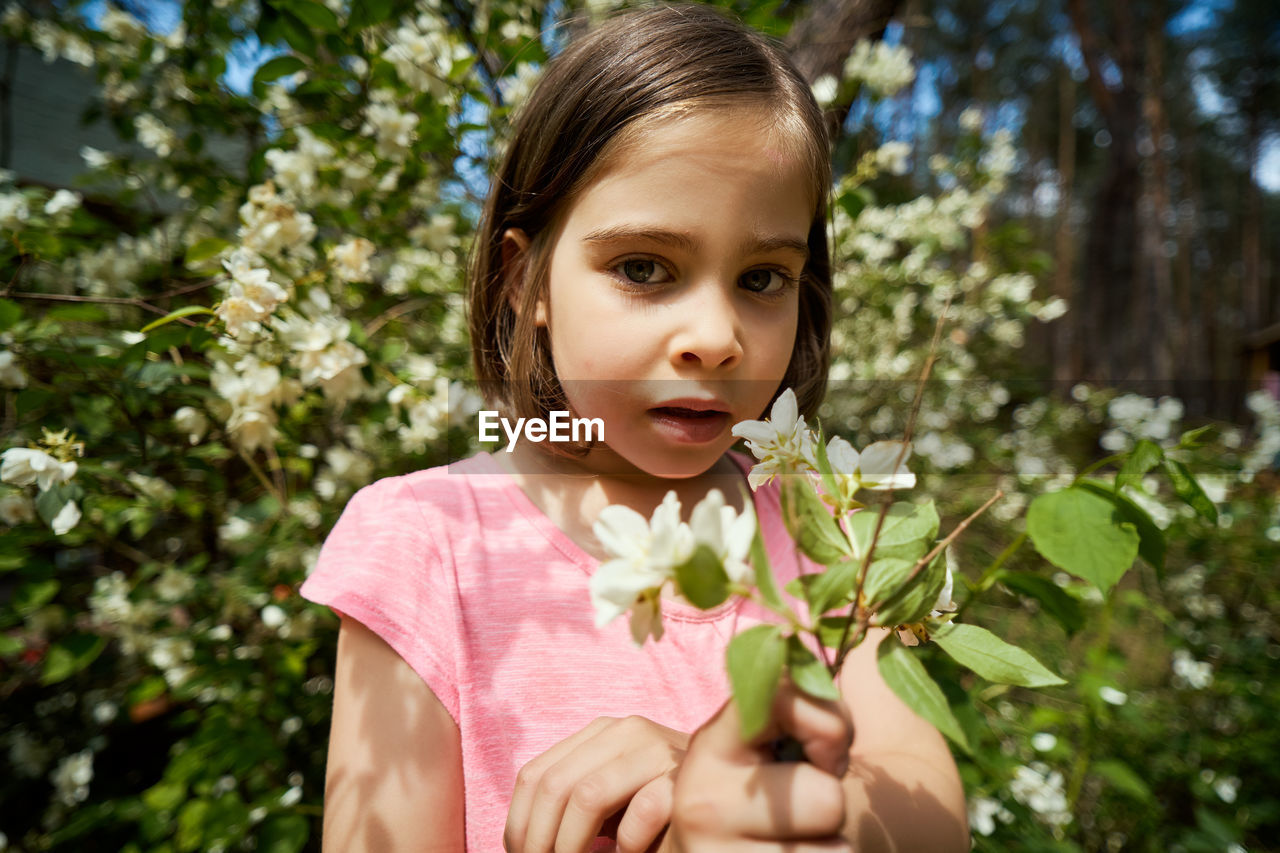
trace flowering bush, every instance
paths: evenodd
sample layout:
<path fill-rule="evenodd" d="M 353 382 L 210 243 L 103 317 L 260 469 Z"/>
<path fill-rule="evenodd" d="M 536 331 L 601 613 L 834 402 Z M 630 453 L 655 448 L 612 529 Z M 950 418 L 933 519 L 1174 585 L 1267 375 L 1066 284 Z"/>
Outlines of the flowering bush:
<path fill-rule="evenodd" d="M 20 184 L 0 173 L 0 424 L 0 744 L 11 771 L 0 780 L 0 850 L 317 850 L 336 629 L 333 615 L 293 594 L 349 494 L 368 481 L 470 453 L 467 347 L 460 285 L 482 185 L 509 119 L 560 37 L 551 6 L 506 2 L 461 7 L 427 3 L 216 0 L 182 5 L 183 20 L 166 33 L 107 3 L 60 2 L 35 19 L 16 4 L 0 12 L 0 30 L 13 42 L 91 70 L 98 86 L 96 108 L 123 140 L 118 150 L 82 150 L 86 171 L 74 190 Z M 1280 414 L 1258 397 L 1259 435 L 1226 431 L 1214 447 L 1171 451 L 1181 431 L 1173 404 L 1153 403 L 1167 430 L 1105 390 L 1079 388 L 1080 400 L 1056 401 L 1010 376 L 1030 324 L 1051 321 L 1065 306 L 1037 298 L 1037 258 L 1018 251 L 1017 222 L 1000 223 L 996 205 L 1018 158 L 1012 141 L 973 112 L 957 151 L 931 158 L 896 139 L 862 155 L 838 185 L 832 232 L 837 274 L 834 383 L 822 418 L 841 434 L 822 444 L 841 494 L 907 476 L 874 443 L 900 436 L 938 317 L 949 320 L 917 418 L 911 467 L 942 518 L 966 518 L 995 486 L 1007 494 L 955 544 L 956 612 L 1023 645 L 1069 680 L 1069 686 L 1007 702 L 1009 688 L 971 679 L 926 643 L 918 649 L 973 752 L 961 757 L 980 845 L 1101 849 L 1115 838 L 1158 838 L 1191 850 L 1251 843 L 1276 827 L 1271 734 L 1258 720 L 1278 699 L 1264 669 L 1274 655 L 1275 580 L 1252 567 L 1275 565 L 1280 526 L 1271 473 Z M 1151 554 L 1102 601 L 1090 583 L 1048 573 L 1022 549 L 999 553 L 1041 491 L 1067 486 L 1103 442 L 1158 467 L 1131 470 L 1120 491 L 1184 546 Z M 745 581 L 750 523 L 711 499 L 684 532 L 671 518 L 604 517 L 619 561 L 704 546 L 736 584 Z M 904 51 L 869 45 L 855 50 L 843 79 L 820 85 L 882 98 L 912 79 Z M 1186 514 L 1169 461 L 1214 474 L 1202 494 L 1218 511 L 1216 527 Z M 226 57 L 266 45 L 250 81 L 232 87 Z M 789 451 L 820 464 L 797 420 Z M 616 577 L 611 608 L 630 606 L 637 588 Z M 1028 633 L 1033 608 L 1063 627 Z"/>

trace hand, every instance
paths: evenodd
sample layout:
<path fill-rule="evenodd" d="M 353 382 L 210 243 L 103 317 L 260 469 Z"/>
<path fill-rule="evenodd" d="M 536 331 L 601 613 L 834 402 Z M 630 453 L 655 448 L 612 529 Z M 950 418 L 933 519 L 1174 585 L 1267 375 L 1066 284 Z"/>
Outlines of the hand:
<path fill-rule="evenodd" d="M 670 819 L 675 774 L 688 748 L 689 736 L 636 715 L 622 719 L 599 718 L 526 764 L 518 773 L 504 835 L 504 847 L 511 853 L 578 853 L 589 849 L 593 840 L 602 833 L 611 834 L 615 825 L 619 853 L 645 853 L 663 833 Z"/>
<path fill-rule="evenodd" d="M 840 837 L 845 818 L 845 796 L 841 781 L 847 770 L 853 734 L 849 712 L 844 703 L 812 699 L 785 680 L 776 693 L 769 726 L 750 743 L 742 742 L 737 707 L 731 700 L 694 735 L 676 781 L 670 835 L 673 849 L 685 853 L 725 851 L 851 851 L 850 845 Z M 768 744 L 782 735 L 790 735 L 801 743 L 809 762 L 778 762 Z"/>

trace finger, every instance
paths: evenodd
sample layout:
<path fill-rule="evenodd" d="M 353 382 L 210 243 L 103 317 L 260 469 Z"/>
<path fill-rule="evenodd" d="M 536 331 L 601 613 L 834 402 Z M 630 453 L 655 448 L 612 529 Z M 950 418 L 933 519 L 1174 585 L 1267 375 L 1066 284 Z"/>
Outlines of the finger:
<path fill-rule="evenodd" d="M 649 781 L 632 796 L 617 827 L 616 838 L 619 853 L 645 853 L 659 838 L 671 817 L 673 801 L 675 770 L 671 770 Z"/>
<path fill-rule="evenodd" d="M 696 768 L 700 778 L 686 780 L 689 763 L 680 770 L 681 793 L 674 807 L 677 811 L 675 818 L 688 831 L 701 836 L 739 837 L 760 840 L 787 840 L 828 839 L 841 833 L 845 818 L 844 790 L 837 778 L 808 763 L 762 763 L 750 768 L 721 765 L 716 776 L 704 775 L 707 765 Z"/>
<path fill-rule="evenodd" d="M 555 851 L 577 851 L 587 849 L 608 816 L 627 807 L 634 796 L 652 780 L 674 768 L 677 759 L 670 744 L 651 743 L 640 749 L 626 749 L 615 731 L 611 729 L 588 742 L 547 772 L 542 789 L 546 796 L 535 801 L 534 811 L 530 818 L 529 837 L 531 843 L 538 845 L 549 839 Z"/>
<path fill-rule="evenodd" d="M 800 743 L 807 759 L 814 765 L 838 778 L 843 777 L 847 769 L 853 736 L 851 717 L 843 701 L 821 700 L 802 693 L 788 683 L 779 688 L 773 707 L 774 719 L 782 732 L 793 737 Z"/>
<path fill-rule="evenodd" d="M 788 680 L 783 680 L 775 694 L 769 722 L 763 730 L 748 742 L 741 738 L 741 720 L 735 701 L 731 700 L 694 736 L 701 741 L 701 747 L 728 763 L 742 765 L 755 765 L 772 758 L 766 745 L 784 734 L 794 737 L 803 745 L 808 759 L 833 775 L 842 776 L 852 738 L 852 726 L 847 709 L 842 702 L 816 699 L 799 691 Z"/>
<path fill-rule="evenodd" d="M 585 727 L 559 742 L 524 765 L 517 775 L 504 834 L 504 848 L 511 853 L 524 853 L 533 849 L 527 846 L 528 829 L 534 803 L 542 778 L 546 771 L 611 724 L 617 721 L 613 718 L 602 717 L 594 720 Z"/>

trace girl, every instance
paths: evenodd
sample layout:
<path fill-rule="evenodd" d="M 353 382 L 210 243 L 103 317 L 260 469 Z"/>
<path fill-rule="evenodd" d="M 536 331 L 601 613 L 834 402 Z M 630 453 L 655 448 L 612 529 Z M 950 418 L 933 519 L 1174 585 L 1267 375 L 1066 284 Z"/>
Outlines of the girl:
<path fill-rule="evenodd" d="M 705 7 L 666 7 L 623 14 L 569 48 L 551 64 L 521 115 L 480 224 L 469 281 L 475 373 L 508 419 L 565 411 L 604 423 L 603 440 L 567 445 L 520 441 L 506 451 L 375 483 L 352 498 L 301 593 L 342 613 L 326 794 L 324 845 L 328 851 L 554 851 L 677 849 L 968 849 L 962 789 L 941 736 L 901 705 L 879 678 L 870 641 L 850 656 L 839 681 L 846 704 L 818 703 L 781 689 L 770 736 L 790 731 L 805 747 L 809 763 L 777 765 L 762 745 L 740 743 L 723 664 L 727 641 L 766 614 L 736 600 L 704 613 L 679 600 L 663 601 L 663 640 L 637 649 L 623 620 L 595 627 L 587 586 L 604 553 L 591 529 L 603 506 L 623 503 L 648 516 L 671 490 L 689 508 L 715 487 L 744 511 L 746 458 L 729 452 L 735 422 L 760 418 L 783 388 L 794 387 L 803 413 L 816 409 L 825 385 L 831 293 L 825 219 L 830 173 L 823 117 L 801 77 L 776 46 Z M 781 584 L 799 570 L 780 517 L 776 487 L 754 494 L 763 536 Z"/>

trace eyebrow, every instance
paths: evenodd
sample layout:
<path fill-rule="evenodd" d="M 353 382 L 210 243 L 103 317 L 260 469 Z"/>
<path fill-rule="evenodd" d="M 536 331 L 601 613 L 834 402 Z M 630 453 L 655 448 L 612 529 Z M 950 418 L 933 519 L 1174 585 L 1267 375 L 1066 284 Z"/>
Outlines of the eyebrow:
<path fill-rule="evenodd" d="M 582 239 L 587 244 L 603 244 L 627 240 L 639 240 L 674 246 L 686 252 L 696 252 L 700 244 L 690 233 L 668 229 L 620 225 L 591 231 Z M 780 250 L 787 250 L 799 254 L 807 261 L 809 257 L 809 248 L 806 241 L 791 237 L 771 235 L 749 237 L 740 248 L 744 254 L 765 253 Z"/>

